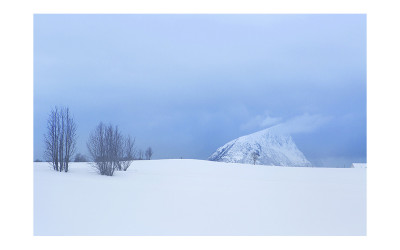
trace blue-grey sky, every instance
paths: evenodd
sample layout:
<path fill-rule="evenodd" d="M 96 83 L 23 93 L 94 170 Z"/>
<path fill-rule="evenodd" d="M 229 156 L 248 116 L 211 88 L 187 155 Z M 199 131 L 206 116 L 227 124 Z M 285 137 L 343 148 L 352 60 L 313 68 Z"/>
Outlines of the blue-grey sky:
<path fill-rule="evenodd" d="M 34 157 L 43 159 L 43 136 L 49 111 L 56 105 L 69 107 L 78 125 L 78 137 L 77 151 L 87 155 L 86 141 L 90 132 L 101 121 L 118 125 L 122 131 L 135 137 L 137 147 L 144 149 L 150 145 L 153 149 L 155 158 L 186 158 L 207 159 L 216 149 L 232 139 L 281 123 L 285 124 L 299 148 L 315 165 L 341 166 L 356 161 L 366 161 L 366 15 L 145 15 L 34 15 Z"/>

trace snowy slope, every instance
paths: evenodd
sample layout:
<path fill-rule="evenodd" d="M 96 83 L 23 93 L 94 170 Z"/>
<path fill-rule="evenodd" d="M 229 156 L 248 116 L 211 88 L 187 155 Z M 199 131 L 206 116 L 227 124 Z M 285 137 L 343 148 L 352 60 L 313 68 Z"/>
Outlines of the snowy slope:
<path fill-rule="evenodd" d="M 41 235 L 366 235 L 366 169 L 302 168 L 261 166 L 194 160 L 152 160 L 135 162 L 127 172 L 117 172 L 114 177 L 100 176 L 86 163 L 72 163 L 69 173 L 59 173 L 50 169 L 47 163 L 34 163 L 34 235 Z"/>
<path fill-rule="evenodd" d="M 297 147 L 290 135 L 281 134 L 274 130 L 274 128 L 268 128 L 255 133 L 240 137 L 229 142 L 217 149 L 217 151 L 210 156 L 208 160 L 215 161 L 252 164 L 253 162 L 252 153 L 256 152 L 259 156 L 256 164 L 280 166 L 291 166 L 302 167 L 311 166 L 311 164 Z"/>

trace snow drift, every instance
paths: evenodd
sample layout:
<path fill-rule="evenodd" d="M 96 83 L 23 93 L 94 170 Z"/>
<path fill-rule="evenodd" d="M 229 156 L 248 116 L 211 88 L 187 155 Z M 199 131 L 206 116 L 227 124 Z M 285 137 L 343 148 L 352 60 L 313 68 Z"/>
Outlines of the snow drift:
<path fill-rule="evenodd" d="M 209 158 L 209 160 L 214 161 L 252 164 L 253 160 L 252 154 L 255 153 L 259 155 L 255 164 L 281 166 L 291 166 L 302 167 L 311 166 L 311 164 L 297 147 L 290 135 L 280 133 L 272 127 L 232 140 L 216 150 Z"/>

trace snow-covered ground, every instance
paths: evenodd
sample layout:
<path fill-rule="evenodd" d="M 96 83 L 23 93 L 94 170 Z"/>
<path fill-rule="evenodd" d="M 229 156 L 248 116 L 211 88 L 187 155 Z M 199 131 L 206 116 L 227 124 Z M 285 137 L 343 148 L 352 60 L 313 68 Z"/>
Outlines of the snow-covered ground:
<path fill-rule="evenodd" d="M 349 168 L 345 169 L 327 168 L 259 166 L 194 160 L 180 160 L 169 160 L 136 161 L 126 172 L 118 172 L 112 177 L 98 175 L 87 163 L 72 163 L 69 173 L 61 173 L 51 170 L 48 163 L 34 163 L 34 235 L 41 235 L 366 235 L 366 169 Z"/>

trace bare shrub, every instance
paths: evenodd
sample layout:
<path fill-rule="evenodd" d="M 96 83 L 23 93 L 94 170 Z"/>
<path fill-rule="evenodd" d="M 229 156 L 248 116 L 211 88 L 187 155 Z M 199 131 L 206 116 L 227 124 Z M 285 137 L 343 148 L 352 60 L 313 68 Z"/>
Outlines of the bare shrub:
<path fill-rule="evenodd" d="M 137 154 L 137 155 L 136 159 L 139 160 L 143 160 L 144 159 L 143 155 L 143 151 L 141 150 L 139 150 Z"/>
<path fill-rule="evenodd" d="M 87 158 L 84 154 L 78 153 L 75 155 L 74 162 L 87 162 L 88 160 Z"/>
<path fill-rule="evenodd" d="M 152 148 L 150 147 L 148 147 L 145 153 L 146 159 L 149 160 L 150 160 L 153 154 Z"/>
<path fill-rule="evenodd" d="M 134 141 L 129 137 L 126 138 L 122 136 L 117 126 L 109 125 L 106 126 L 101 122 L 90 135 L 87 144 L 88 150 L 93 161 L 93 165 L 98 171 L 102 175 L 112 176 L 115 170 L 122 170 L 126 171 L 133 161 L 134 155 Z"/>
<path fill-rule="evenodd" d="M 251 156 L 252 156 L 253 162 L 254 166 L 259 157 L 259 153 L 257 152 L 253 152 Z"/>
<path fill-rule="evenodd" d="M 135 157 L 135 153 L 134 148 L 135 139 L 131 139 L 131 138 L 129 135 L 125 140 L 123 150 L 124 154 L 123 161 L 121 161 L 122 167 L 125 172 L 128 169 Z"/>

